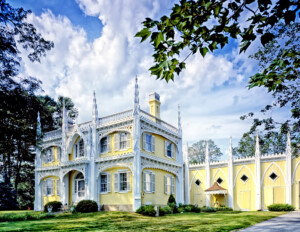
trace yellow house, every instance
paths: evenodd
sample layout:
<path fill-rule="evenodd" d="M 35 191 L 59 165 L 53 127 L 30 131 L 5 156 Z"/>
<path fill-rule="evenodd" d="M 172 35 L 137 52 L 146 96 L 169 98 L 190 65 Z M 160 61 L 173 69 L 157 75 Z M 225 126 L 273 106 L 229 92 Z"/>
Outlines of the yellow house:
<path fill-rule="evenodd" d="M 133 109 L 104 117 L 99 119 L 95 94 L 93 101 L 92 121 L 78 124 L 76 120 L 70 125 L 64 106 L 63 111 L 63 124 L 61 129 L 45 133 L 42 143 L 42 147 L 37 150 L 35 177 L 35 210 L 41 210 L 47 202 L 57 200 L 68 206 L 75 205 L 81 200 L 88 199 L 96 201 L 100 210 L 117 210 L 134 211 L 142 205 L 152 204 L 157 205 L 166 205 L 170 194 L 174 195 L 179 203 L 184 201 L 183 188 L 183 170 L 182 137 L 180 115 L 178 111 L 178 127 L 174 127 L 160 119 L 160 96 L 156 93 L 150 94 L 149 99 L 150 113 L 140 110 L 138 85 L 136 79 L 134 95 L 134 105 Z"/>
<path fill-rule="evenodd" d="M 267 210 L 268 205 L 279 203 L 285 203 L 290 204 L 299 209 L 300 207 L 300 157 L 296 156 L 292 156 L 290 138 L 288 134 L 287 146 L 285 153 L 269 155 L 261 155 L 259 148 L 259 139 L 257 134 L 256 141 L 256 151 L 254 156 L 245 158 L 233 159 L 232 155 L 231 140 L 230 143 L 228 160 L 219 162 L 210 162 L 207 147 L 206 152 L 206 159 L 205 163 L 196 164 L 192 165 L 187 165 L 185 178 L 189 180 L 185 185 L 186 189 L 185 196 L 185 200 L 191 204 L 196 204 L 200 206 L 213 206 L 217 207 L 221 205 L 229 206 L 236 210 Z M 185 151 L 186 163 L 188 164 L 187 151 Z"/>

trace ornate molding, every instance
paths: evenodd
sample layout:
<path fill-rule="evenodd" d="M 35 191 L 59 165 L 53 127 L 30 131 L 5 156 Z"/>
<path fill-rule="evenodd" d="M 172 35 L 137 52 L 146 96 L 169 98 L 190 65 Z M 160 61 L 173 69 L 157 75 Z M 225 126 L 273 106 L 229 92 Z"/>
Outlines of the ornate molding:
<path fill-rule="evenodd" d="M 149 155 L 145 153 L 141 152 L 141 157 L 146 159 L 151 160 L 155 162 L 159 162 L 167 165 L 179 167 L 182 167 L 182 164 L 177 163 L 179 162 L 173 162 L 175 161 L 168 160 L 155 156 Z"/>

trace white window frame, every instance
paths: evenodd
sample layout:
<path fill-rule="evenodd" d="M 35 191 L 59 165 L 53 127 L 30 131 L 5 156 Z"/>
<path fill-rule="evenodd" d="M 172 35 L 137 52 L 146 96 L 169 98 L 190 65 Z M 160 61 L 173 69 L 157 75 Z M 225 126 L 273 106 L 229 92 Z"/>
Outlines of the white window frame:
<path fill-rule="evenodd" d="M 172 142 L 166 140 L 165 143 L 165 156 L 169 158 L 174 158 L 174 146 Z M 171 154 L 170 154 L 171 156 L 168 155 L 169 146 L 171 149 Z"/>
<path fill-rule="evenodd" d="M 127 150 L 131 148 L 131 135 L 130 133 L 126 131 L 122 131 L 114 134 L 114 150 L 117 151 L 122 151 Z M 123 145 L 124 143 L 125 145 L 124 147 Z M 121 145 L 122 144 L 122 147 Z"/>
<path fill-rule="evenodd" d="M 51 178 L 47 178 L 44 182 L 44 195 L 47 196 L 53 196 L 54 194 L 54 180 Z M 49 192 L 48 194 L 48 190 L 50 190 Z"/>
<path fill-rule="evenodd" d="M 146 193 L 154 193 L 155 191 L 155 174 L 151 171 L 147 170 L 143 172 L 143 191 Z M 150 180 L 151 181 L 147 181 L 147 176 L 149 176 Z M 149 189 L 146 188 L 149 187 Z"/>
<path fill-rule="evenodd" d="M 111 142 L 111 137 L 110 135 L 108 136 L 102 137 L 100 140 L 100 147 L 99 145 L 100 149 L 100 153 L 103 154 L 110 152 L 111 151 L 110 147 L 111 148 L 110 144 Z M 106 148 L 104 150 L 102 147 L 102 140 L 103 140 L 106 139 L 106 145 L 105 143 Z"/>
<path fill-rule="evenodd" d="M 59 196 L 60 196 L 60 181 L 58 178 L 56 181 L 56 195 Z"/>
<path fill-rule="evenodd" d="M 84 175 L 81 173 L 83 176 L 83 178 L 81 179 L 76 179 L 77 177 L 80 173 L 77 173 L 75 177 L 74 178 L 74 192 L 77 196 L 79 198 L 84 198 L 86 194 L 86 190 L 85 181 Z M 79 191 L 79 182 L 82 181 L 83 181 L 84 185 L 84 189 L 83 191 L 81 190 Z M 79 192 L 82 192 L 84 193 L 83 196 L 79 196 Z"/>
<path fill-rule="evenodd" d="M 155 136 L 152 134 L 148 133 L 144 133 L 143 136 L 143 148 L 145 151 L 154 153 L 155 151 Z M 148 140 L 147 142 L 147 136 L 151 137 L 150 138 L 150 142 L 151 140 L 150 144 Z M 150 150 L 149 148 L 150 146 Z"/>
<path fill-rule="evenodd" d="M 106 194 L 111 192 L 111 174 L 106 172 L 102 172 L 104 173 L 100 173 L 99 183 L 100 189 L 99 187 L 100 194 Z M 102 191 L 102 184 L 101 179 L 102 181 L 101 177 L 103 176 L 106 176 L 106 191 Z"/>
<path fill-rule="evenodd" d="M 114 191 L 120 193 L 127 193 L 131 191 L 131 175 L 132 173 L 128 170 L 119 170 L 119 171 L 114 173 Z M 121 174 L 125 174 L 124 173 L 126 174 L 126 190 L 121 190 Z"/>
<path fill-rule="evenodd" d="M 83 139 L 81 138 L 74 144 L 73 148 L 74 146 L 74 159 L 79 159 L 85 157 L 85 144 Z M 80 147 L 81 143 L 80 145 L 81 141 L 83 145 L 82 144 L 83 148 L 81 149 Z"/>
<path fill-rule="evenodd" d="M 168 174 L 164 176 L 164 189 L 165 194 L 169 195 L 174 194 L 175 194 L 175 179 L 172 175 Z M 167 183 L 169 182 L 170 184 Z M 169 191 L 170 188 L 170 193 Z M 168 181 L 169 180 L 171 181 Z"/>
<path fill-rule="evenodd" d="M 54 147 L 51 147 L 45 150 L 45 163 L 52 163 L 54 160 Z"/>

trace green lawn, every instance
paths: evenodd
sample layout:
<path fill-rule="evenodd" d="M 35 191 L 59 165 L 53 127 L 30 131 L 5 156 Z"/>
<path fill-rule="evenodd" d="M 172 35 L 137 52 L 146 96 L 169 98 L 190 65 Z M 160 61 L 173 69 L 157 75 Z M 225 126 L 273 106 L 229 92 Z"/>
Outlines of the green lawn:
<path fill-rule="evenodd" d="M 57 215 L 53 218 L 38 220 L 33 220 L 10 222 L 0 222 L 0 231 L 83 231 L 166 231 L 231 231 L 231 230 L 244 228 L 285 213 L 281 212 L 228 212 L 206 213 L 188 213 L 176 214 L 160 217 L 146 217 L 135 213 L 119 212 L 96 212 L 98 213 L 78 214 L 61 214 Z M 0 212 L 0 218 L 2 212 Z"/>

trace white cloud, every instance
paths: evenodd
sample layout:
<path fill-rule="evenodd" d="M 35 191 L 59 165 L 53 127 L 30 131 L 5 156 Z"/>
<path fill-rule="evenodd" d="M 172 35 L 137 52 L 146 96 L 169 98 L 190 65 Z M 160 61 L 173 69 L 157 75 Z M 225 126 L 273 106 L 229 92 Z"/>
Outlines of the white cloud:
<path fill-rule="evenodd" d="M 112 1 L 76 0 L 85 14 L 96 16 L 102 21 L 103 26 L 101 36 L 92 42 L 88 42 L 84 29 L 73 26 L 69 19 L 63 16 L 55 16 L 48 10 L 40 16 L 31 15 L 28 20 L 35 25 L 45 38 L 54 41 L 55 48 L 47 53 L 41 64 L 33 64 L 24 59 L 24 68 L 26 73 L 42 80 L 45 92 L 56 98 L 59 94 L 71 97 L 79 109 L 79 122 L 90 120 L 92 112 L 92 91 L 96 90 L 99 115 L 103 116 L 131 108 L 133 100 L 134 76 L 139 75 L 140 95 L 140 101 L 143 109 L 148 110 L 148 93 L 155 91 L 161 95 L 162 107 L 162 118 L 177 126 L 177 103 L 181 104 L 184 133 L 184 140 L 194 142 L 201 139 L 214 139 L 223 140 L 231 135 L 235 138 L 240 137 L 249 127 L 249 123 L 239 120 L 240 116 L 266 104 L 269 99 L 263 90 L 247 91 L 244 81 L 253 70 L 254 64 L 248 65 L 246 55 L 239 57 L 236 49 L 230 55 L 216 56 L 208 53 L 204 59 L 199 55 L 192 56 L 187 62 L 187 69 L 173 82 L 159 81 L 150 76 L 148 69 L 153 61 L 151 55 L 152 47 L 146 43 L 140 44 L 138 39 L 133 35 L 142 27 L 141 23 L 145 17 L 160 17 L 174 5 L 168 1 L 124 1 L 120 0 Z"/>

